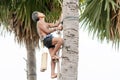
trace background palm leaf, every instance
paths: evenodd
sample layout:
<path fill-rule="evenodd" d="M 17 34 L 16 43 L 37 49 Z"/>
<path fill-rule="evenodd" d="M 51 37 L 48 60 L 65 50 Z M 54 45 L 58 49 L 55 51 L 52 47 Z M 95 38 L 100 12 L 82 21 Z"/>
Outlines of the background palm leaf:
<path fill-rule="evenodd" d="M 117 23 L 119 23 L 117 19 L 118 16 L 119 16 L 118 12 L 120 9 L 120 5 L 117 1 L 116 3 L 115 0 L 86 0 L 85 8 L 81 16 L 80 21 L 83 21 L 83 24 L 85 24 L 87 29 L 90 31 L 88 32 L 93 34 L 93 36 L 96 35 L 101 41 L 105 40 L 109 41 L 108 42 L 112 40 L 115 45 L 118 44 L 119 44 L 120 36 L 120 34 L 117 34 L 120 32 L 118 28 Z M 116 14 L 117 16 L 115 16 Z M 112 14 L 113 13 L 115 14 Z"/>

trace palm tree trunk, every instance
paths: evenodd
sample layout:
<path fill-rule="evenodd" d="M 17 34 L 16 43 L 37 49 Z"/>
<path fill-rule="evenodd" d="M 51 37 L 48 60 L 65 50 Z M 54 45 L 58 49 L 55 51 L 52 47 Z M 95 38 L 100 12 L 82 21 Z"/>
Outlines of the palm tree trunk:
<path fill-rule="evenodd" d="M 78 57 L 79 52 L 78 50 L 79 32 L 78 34 L 79 28 L 79 17 L 78 6 L 79 0 L 63 0 L 63 27 L 64 25 L 63 32 L 64 44 L 62 54 L 61 72 L 61 75 L 60 80 L 77 80 L 78 70 L 78 61 L 79 55 Z"/>
<path fill-rule="evenodd" d="M 32 43 L 27 42 L 26 44 L 27 54 L 27 80 L 36 80 L 36 59 L 35 52 L 35 48 Z"/>

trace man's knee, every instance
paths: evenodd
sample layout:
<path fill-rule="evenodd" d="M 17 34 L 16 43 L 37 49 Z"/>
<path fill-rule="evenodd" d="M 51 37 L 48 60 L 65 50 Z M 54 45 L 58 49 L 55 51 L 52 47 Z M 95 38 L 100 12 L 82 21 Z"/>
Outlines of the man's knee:
<path fill-rule="evenodd" d="M 61 38 L 60 37 L 58 42 L 62 45 L 63 43 L 63 39 Z"/>

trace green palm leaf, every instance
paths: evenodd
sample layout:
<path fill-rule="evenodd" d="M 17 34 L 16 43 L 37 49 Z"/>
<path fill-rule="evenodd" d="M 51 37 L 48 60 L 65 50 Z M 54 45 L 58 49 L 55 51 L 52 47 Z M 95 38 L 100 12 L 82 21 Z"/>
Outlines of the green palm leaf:
<path fill-rule="evenodd" d="M 88 28 L 85 28 L 89 30 L 90 31 L 88 32 L 93 34 L 93 36 L 97 36 L 99 40 L 104 41 L 102 40 L 107 40 L 108 42 L 112 40 L 115 45 L 118 44 L 119 44 L 120 36 L 118 33 L 120 32 L 120 31 L 117 30 L 117 28 L 116 23 L 118 22 L 115 23 L 116 18 L 115 18 L 111 21 L 112 18 L 115 14 L 117 14 L 119 13 L 116 11 L 120 10 L 120 8 L 118 4 L 113 1 L 115 0 L 86 0 L 85 8 L 82 14 L 81 15 L 80 21 L 82 21 L 84 25 L 88 25 L 86 27 Z M 114 15 L 111 15 L 112 11 L 114 14 Z"/>

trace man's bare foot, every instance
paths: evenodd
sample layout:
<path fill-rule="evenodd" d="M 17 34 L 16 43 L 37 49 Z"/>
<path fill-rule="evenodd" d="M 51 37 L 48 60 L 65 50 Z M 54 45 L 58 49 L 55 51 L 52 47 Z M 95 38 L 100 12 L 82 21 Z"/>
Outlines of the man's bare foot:
<path fill-rule="evenodd" d="M 53 74 L 51 74 L 51 78 L 53 79 L 57 77 L 57 74 L 55 73 Z"/>

